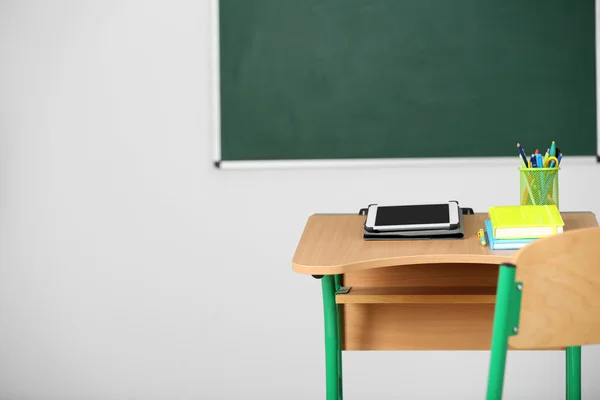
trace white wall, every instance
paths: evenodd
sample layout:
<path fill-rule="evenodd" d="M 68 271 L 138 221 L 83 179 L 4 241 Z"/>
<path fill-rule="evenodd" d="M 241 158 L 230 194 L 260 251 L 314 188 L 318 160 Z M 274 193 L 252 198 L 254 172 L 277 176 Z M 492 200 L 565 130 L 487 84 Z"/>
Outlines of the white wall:
<path fill-rule="evenodd" d="M 483 165 L 477 168 L 432 166 L 420 168 L 268 171 L 217 171 L 211 165 L 211 22 L 208 1 L 57 1 L 7 0 L 0 2 L 0 294 L 0 400 L 265 399 L 318 399 L 325 393 L 320 282 L 291 272 L 291 258 L 307 217 L 313 212 L 353 212 L 370 202 L 457 199 L 481 212 L 494 204 L 511 204 L 519 196 L 515 165 Z M 486 384 L 488 352 L 345 353 L 344 364 L 346 399 L 440 399 L 481 399 Z M 563 354 L 556 352 L 511 352 L 508 359 L 507 396 L 513 399 L 562 399 L 564 391 Z M 561 209 L 600 212 L 600 166 L 590 162 L 570 163 L 567 155 L 561 175 Z M 584 348 L 584 395 L 600 394 L 598 348 Z M 261 207 L 274 201 L 274 213 L 267 216 Z M 244 228 L 231 236 L 226 231 L 233 223 Z"/>

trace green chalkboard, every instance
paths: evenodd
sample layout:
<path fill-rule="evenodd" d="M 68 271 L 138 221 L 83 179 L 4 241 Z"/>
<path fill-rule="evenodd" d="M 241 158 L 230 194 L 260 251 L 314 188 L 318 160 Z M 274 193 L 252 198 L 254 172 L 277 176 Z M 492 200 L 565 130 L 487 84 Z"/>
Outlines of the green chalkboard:
<path fill-rule="evenodd" d="M 220 0 L 221 160 L 278 160 L 509 156 L 518 154 L 514 143 L 520 140 L 528 151 L 546 147 L 555 139 L 566 155 L 592 155 L 596 153 L 595 13 L 593 0 Z"/>

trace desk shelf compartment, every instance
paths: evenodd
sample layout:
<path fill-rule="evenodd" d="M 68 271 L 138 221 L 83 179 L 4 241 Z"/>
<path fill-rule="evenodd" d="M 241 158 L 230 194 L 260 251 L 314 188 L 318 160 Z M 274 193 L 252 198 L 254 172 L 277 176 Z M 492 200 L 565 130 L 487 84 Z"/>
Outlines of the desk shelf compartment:
<path fill-rule="evenodd" d="M 355 271 L 343 275 L 341 285 L 351 287 L 348 293 L 335 295 L 341 315 L 342 335 L 342 349 L 350 350 L 490 350 L 498 271 L 497 265 L 481 264 L 447 264 L 410 265 Z"/>

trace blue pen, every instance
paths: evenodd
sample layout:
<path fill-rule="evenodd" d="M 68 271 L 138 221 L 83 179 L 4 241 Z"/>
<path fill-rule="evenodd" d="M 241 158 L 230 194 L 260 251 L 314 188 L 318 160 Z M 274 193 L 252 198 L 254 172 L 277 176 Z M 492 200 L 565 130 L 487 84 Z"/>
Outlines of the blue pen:
<path fill-rule="evenodd" d="M 532 184 L 530 188 L 536 192 L 538 197 L 541 195 L 539 186 L 538 185 L 538 180 L 534 179 L 533 180 Z M 532 153 L 530 163 L 531 161 L 531 168 L 537 168 L 537 157 L 534 153 L 533 155 Z M 532 193 L 533 196 L 537 196 L 535 195 Z"/>
<path fill-rule="evenodd" d="M 558 160 L 558 164 L 560 165 L 562 158 L 562 153 L 559 153 L 559 155 L 557 159 Z"/>
<path fill-rule="evenodd" d="M 540 186 L 541 195 L 541 199 L 544 199 L 543 195 L 544 191 L 544 187 L 546 186 L 546 182 L 545 177 L 546 171 L 541 171 L 538 175 L 539 182 Z M 536 157 L 537 168 L 544 168 L 545 166 L 543 160 L 543 158 L 541 154 L 537 154 Z"/>
<path fill-rule="evenodd" d="M 521 157 L 524 163 L 524 167 L 526 168 L 528 167 L 528 163 L 526 154 L 523 148 L 520 144 L 521 143 L 517 143 L 517 147 Z"/>

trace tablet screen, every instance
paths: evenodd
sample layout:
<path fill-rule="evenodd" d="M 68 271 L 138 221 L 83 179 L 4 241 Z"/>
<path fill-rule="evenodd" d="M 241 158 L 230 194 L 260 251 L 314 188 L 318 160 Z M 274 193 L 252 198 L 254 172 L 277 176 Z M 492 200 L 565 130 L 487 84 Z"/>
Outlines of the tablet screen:
<path fill-rule="evenodd" d="M 448 204 L 436 204 L 432 205 L 416 205 L 400 206 L 378 207 L 375 222 L 375 226 L 398 225 L 429 224 L 444 223 L 449 223 L 449 208 Z"/>

